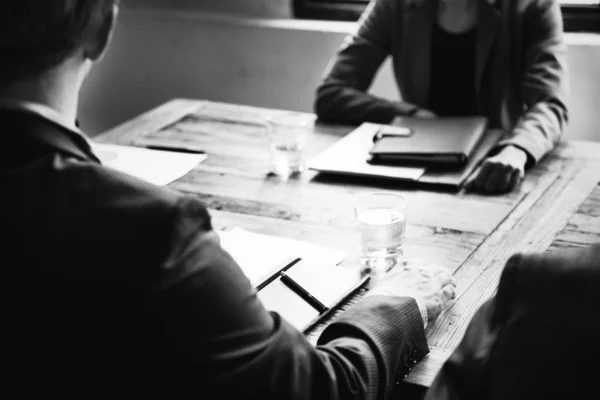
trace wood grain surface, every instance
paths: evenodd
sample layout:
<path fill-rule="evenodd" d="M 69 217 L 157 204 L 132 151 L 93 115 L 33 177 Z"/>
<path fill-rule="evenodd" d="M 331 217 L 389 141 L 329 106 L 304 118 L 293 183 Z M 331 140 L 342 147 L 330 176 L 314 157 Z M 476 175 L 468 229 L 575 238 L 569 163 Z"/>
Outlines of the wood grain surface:
<path fill-rule="evenodd" d="M 428 387 L 444 361 L 459 342 L 475 310 L 494 293 L 503 265 L 513 253 L 550 250 L 588 245 L 600 241 L 600 144 L 588 142 L 565 142 L 529 172 L 522 184 L 512 193 L 499 196 L 441 192 L 432 188 L 416 187 L 397 181 L 322 176 L 310 170 L 295 178 L 284 180 L 269 174 L 269 154 L 265 124 L 268 117 L 287 111 L 194 100 L 176 99 L 96 138 L 97 142 L 135 145 L 140 139 L 175 143 L 191 143 L 204 149 L 209 158 L 186 176 L 170 185 L 174 189 L 196 196 L 210 209 L 216 228 L 241 227 L 255 232 L 298 239 L 343 250 L 350 254 L 343 264 L 349 268 L 358 268 L 358 237 L 353 216 L 353 201 L 358 195 L 378 189 L 403 194 L 408 199 L 406 258 L 417 258 L 446 267 L 457 278 L 458 298 L 427 331 L 431 352 L 409 375 L 406 382 Z M 307 157 L 313 157 L 351 131 L 354 127 L 317 124 L 309 136 Z"/>

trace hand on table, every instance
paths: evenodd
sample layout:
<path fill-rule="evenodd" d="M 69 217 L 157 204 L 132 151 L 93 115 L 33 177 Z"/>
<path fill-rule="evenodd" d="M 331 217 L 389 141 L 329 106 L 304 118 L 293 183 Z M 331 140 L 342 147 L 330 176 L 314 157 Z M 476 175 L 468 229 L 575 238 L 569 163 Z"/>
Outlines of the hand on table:
<path fill-rule="evenodd" d="M 437 118 L 437 115 L 431 111 L 426 109 L 418 109 L 414 115 L 413 113 L 413 117 L 426 119 L 430 119 Z"/>
<path fill-rule="evenodd" d="M 505 193 L 510 191 L 524 178 L 524 171 L 527 160 L 527 154 L 522 150 L 516 147 L 510 145 L 505 147 L 497 154 L 484 160 L 482 164 L 476 172 L 465 185 L 466 191 L 494 194 Z"/>
<path fill-rule="evenodd" d="M 433 113 L 433 112 L 426 109 L 419 109 L 410 117 L 413 117 L 425 119 L 432 119 L 437 118 L 436 114 Z M 402 122 L 402 118 L 404 118 L 403 116 L 399 116 L 394 118 L 390 124 L 390 125 L 397 126 L 405 126 Z"/>
<path fill-rule="evenodd" d="M 380 295 L 404 297 L 412 297 L 426 309 L 427 321 L 424 321 L 425 325 L 436 320 L 444 308 L 456 295 L 456 283 L 453 277 L 444 268 L 435 266 L 428 266 L 423 264 L 400 267 L 395 267 L 399 270 L 393 270 L 383 277 L 379 283 L 364 296 L 369 296 Z"/>

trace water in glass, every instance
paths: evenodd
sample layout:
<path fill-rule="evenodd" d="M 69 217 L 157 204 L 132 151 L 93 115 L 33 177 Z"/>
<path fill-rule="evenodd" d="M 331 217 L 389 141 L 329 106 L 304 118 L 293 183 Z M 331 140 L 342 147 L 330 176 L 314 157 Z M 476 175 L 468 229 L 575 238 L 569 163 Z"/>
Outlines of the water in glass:
<path fill-rule="evenodd" d="M 269 142 L 271 157 L 271 172 L 285 178 L 302 172 L 305 168 L 304 152 L 308 135 L 311 130 L 314 123 L 314 116 L 296 113 L 286 113 L 268 118 L 269 138 Z"/>
<path fill-rule="evenodd" d="M 285 143 L 271 143 L 272 172 L 281 176 L 287 176 L 296 174 L 302 172 L 305 168 L 302 144 L 294 143 L 289 144 Z"/>
<path fill-rule="evenodd" d="M 375 281 L 401 262 L 402 258 L 405 238 L 407 201 L 403 196 L 388 192 L 372 192 L 361 196 L 356 200 L 355 207 L 356 217 L 361 246 L 361 264 L 363 274 L 370 275 Z"/>

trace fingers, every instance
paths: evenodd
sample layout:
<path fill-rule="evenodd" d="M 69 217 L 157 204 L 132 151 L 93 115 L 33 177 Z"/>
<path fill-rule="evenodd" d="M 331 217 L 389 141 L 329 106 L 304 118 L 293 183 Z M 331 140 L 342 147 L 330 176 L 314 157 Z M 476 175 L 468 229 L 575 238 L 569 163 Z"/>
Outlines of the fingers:
<path fill-rule="evenodd" d="M 509 145 L 502 148 L 502 150 L 492 157 L 485 159 L 475 177 L 469 180 L 465 186 L 466 191 L 476 191 L 491 194 L 505 193 L 515 188 L 523 178 L 524 174 L 524 170 L 527 160 L 527 153 L 523 150 L 514 146 Z"/>
<path fill-rule="evenodd" d="M 505 193 L 514 189 L 523 178 L 523 171 L 510 165 L 506 165 L 492 161 L 486 160 L 482 166 L 477 176 L 467 183 L 465 187 L 466 191 L 493 194 Z"/>
<path fill-rule="evenodd" d="M 416 117 L 426 119 L 433 119 L 437 117 L 436 114 L 429 110 L 425 109 L 420 109 L 413 115 Z"/>
<path fill-rule="evenodd" d="M 487 159 L 484 162 L 471 180 L 467 183 L 465 187 L 467 191 L 473 191 L 475 192 L 483 190 L 491 172 L 493 168 L 491 163 L 489 163 Z"/>
<path fill-rule="evenodd" d="M 435 272 L 431 275 L 435 278 L 440 287 L 451 286 L 455 286 L 456 284 L 452 275 L 448 273 L 445 269 L 440 269 Z"/>
<path fill-rule="evenodd" d="M 488 193 L 502 193 L 506 192 L 508 185 L 510 181 L 513 170 L 510 166 L 506 166 L 499 164 L 494 164 L 492 171 L 485 185 L 485 191 Z"/>
<path fill-rule="evenodd" d="M 444 300 L 444 305 L 448 303 L 450 301 L 456 298 L 456 287 L 451 285 L 447 285 L 442 289 L 442 293 Z"/>
<path fill-rule="evenodd" d="M 507 187 L 507 191 L 511 191 L 520 183 L 524 176 L 524 175 L 523 171 L 519 170 L 515 170 L 511 175 L 509 183 Z"/>

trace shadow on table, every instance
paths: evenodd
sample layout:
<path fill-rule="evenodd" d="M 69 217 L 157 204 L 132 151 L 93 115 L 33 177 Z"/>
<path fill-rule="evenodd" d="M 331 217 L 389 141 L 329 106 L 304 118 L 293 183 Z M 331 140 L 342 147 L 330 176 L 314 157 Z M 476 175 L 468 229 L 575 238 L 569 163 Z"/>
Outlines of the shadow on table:
<path fill-rule="evenodd" d="M 312 178 L 312 182 L 323 183 L 335 186 L 335 185 L 344 186 L 355 185 L 379 189 L 402 190 L 421 190 L 439 192 L 458 193 L 461 188 L 451 185 L 434 184 L 428 183 L 427 184 L 408 180 L 400 180 L 393 178 L 365 176 L 334 174 L 320 172 Z"/>

